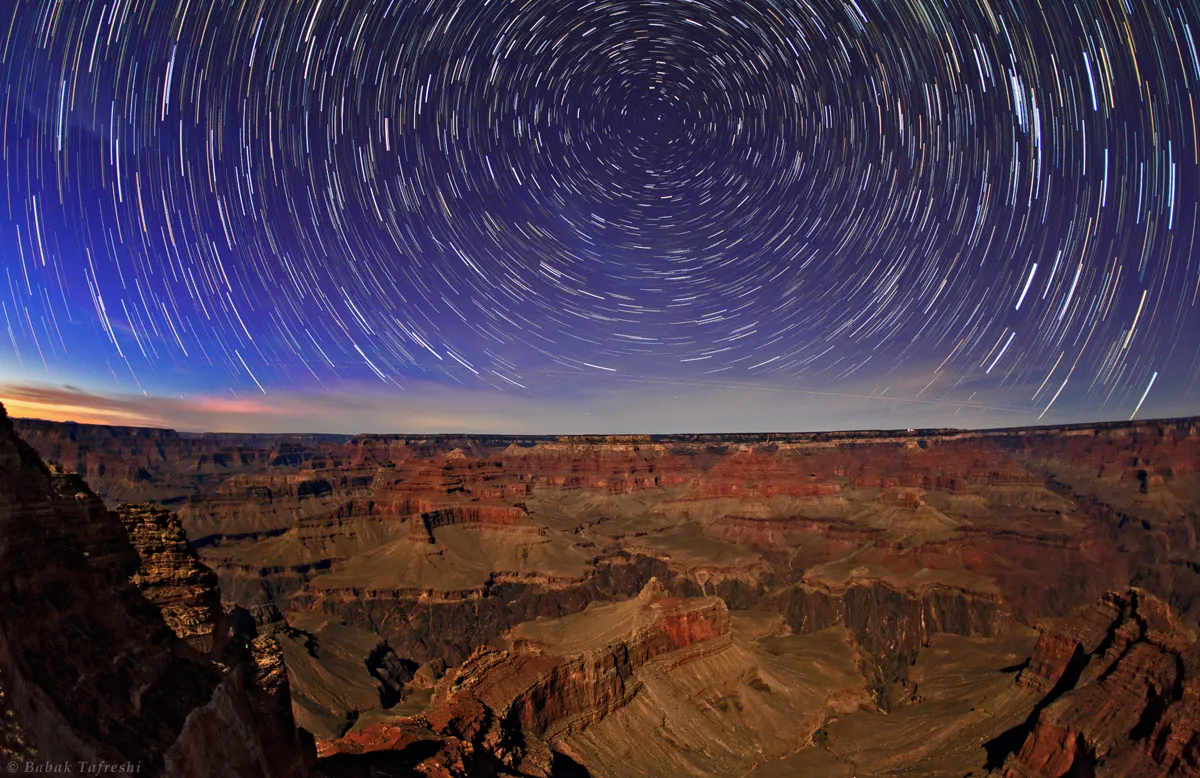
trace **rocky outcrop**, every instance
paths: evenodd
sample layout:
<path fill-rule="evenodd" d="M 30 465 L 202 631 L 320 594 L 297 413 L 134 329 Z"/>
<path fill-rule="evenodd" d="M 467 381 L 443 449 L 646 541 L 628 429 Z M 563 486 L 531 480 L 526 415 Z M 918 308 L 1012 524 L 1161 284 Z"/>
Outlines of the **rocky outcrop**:
<path fill-rule="evenodd" d="M 33 761 L 37 757 L 37 752 L 27 733 L 18 718 L 17 713 L 7 702 L 5 692 L 5 679 L 0 674 L 0 757 L 21 762 Z"/>
<path fill-rule="evenodd" d="M 459 764 L 464 775 L 488 766 L 525 775 L 550 775 L 554 756 L 546 742 L 589 726 L 630 702 L 642 687 L 636 671 L 652 660 L 669 655 L 677 665 L 729 646 L 731 625 L 728 611 L 719 598 L 682 599 L 670 597 L 655 578 L 632 600 L 593 608 L 576 616 L 526 623 L 508 633 L 502 641 L 505 647 L 480 647 L 459 667 L 449 672 L 436 688 L 432 704 L 426 712 L 403 722 L 379 725 L 321 745 L 322 763 L 337 772 L 338 755 L 396 755 L 411 748 L 418 755 L 426 752 L 414 744 L 432 745 L 438 755 L 408 765 L 419 772 L 445 769 L 447 764 Z M 463 762 L 464 753 L 475 756 Z"/>
<path fill-rule="evenodd" d="M 1019 748 L 1007 757 L 1002 772 L 1006 778 L 1057 777 L 1071 775 L 1152 776 L 1200 776 L 1200 646 L 1169 606 L 1147 593 L 1133 589 L 1110 595 L 1075 618 L 1045 624 L 1030 664 L 1021 673 L 1016 683 L 1046 693 L 1027 722 L 1008 736 L 1011 743 L 1020 740 Z"/>
<path fill-rule="evenodd" d="M 169 511 L 148 503 L 119 505 L 116 511 L 140 559 L 140 566 L 130 579 L 144 597 L 158 608 L 167 624 L 176 635 L 203 654 L 222 656 L 229 629 L 221 601 L 217 578 L 213 571 L 201 563 L 176 516 Z"/>
<path fill-rule="evenodd" d="M 468 661 L 455 676 L 446 697 L 451 700 L 465 693 L 484 701 L 506 719 L 517 722 L 522 730 L 540 736 L 556 736 L 587 726 L 628 701 L 638 686 L 630 680 L 638 668 L 660 655 L 692 648 L 718 650 L 729 638 L 731 627 L 728 609 L 717 597 L 686 599 L 670 597 L 656 578 L 651 580 L 635 600 L 597 607 L 575 617 L 523 624 L 506 635 L 510 647 L 488 671 L 478 671 Z M 514 694 L 510 684 L 513 677 L 522 678 L 526 686 Z M 533 666 L 520 673 L 510 665 L 515 663 Z"/>
<path fill-rule="evenodd" d="M 279 646 L 269 635 L 253 638 L 240 652 L 228 658 L 234 663 L 221 679 L 207 703 L 193 710 L 188 716 L 178 738 L 165 754 L 162 775 L 189 778 L 214 775 L 308 776 L 315 753 L 311 736 L 295 728 L 286 669 Z"/>
<path fill-rule="evenodd" d="M 259 662 L 227 653 L 228 664 L 220 666 L 203 653 L 218 643 L 208 625 L 216 619 L 207 577 L 174 543 L 169 521 L 135 521 L 145 554 L 141 556 L 122 523 L 76 475 L 45 468 L 35 452 L 15 435 L 10 421 L 0 412 L 0 635 L 0 682 L 3 686 L 3 737 L 5 757 L 63 764 L 136 765 L 140 775 L 303 777 L 309 764 L 304 740 L 294 728 L 281 664 L 270 670 L 269 646 L 254 646 Z M 159 608 L 130 581 L 137 575 L 148 593 L 158 598 L 186 640 L 175 633 Z"/>

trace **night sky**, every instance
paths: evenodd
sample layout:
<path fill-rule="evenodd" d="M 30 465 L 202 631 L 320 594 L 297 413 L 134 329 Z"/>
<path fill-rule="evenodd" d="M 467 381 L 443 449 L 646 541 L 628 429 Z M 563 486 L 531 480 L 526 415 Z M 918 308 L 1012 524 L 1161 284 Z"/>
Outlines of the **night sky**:
<path fill-rule="evenodd" d="M 55 0 L 9 0 L 0 11 L 3 202 L 0 223 L 0 394 L 14 415 L 211 429 L 321 431 L 641 432 L 1005 426 L 1200 414 L 1200 7 L 1184 0 L 809 0 L 470 0 Z"/>

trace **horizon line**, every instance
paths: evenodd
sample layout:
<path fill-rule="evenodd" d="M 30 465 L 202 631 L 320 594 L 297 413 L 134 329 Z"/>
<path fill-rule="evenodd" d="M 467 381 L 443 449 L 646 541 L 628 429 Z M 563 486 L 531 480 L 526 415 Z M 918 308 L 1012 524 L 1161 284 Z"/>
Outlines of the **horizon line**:
<path fill-rule="evenodd" d="M 372 437 L 399 438 L 496 438 L 556 440 L 567 439 L 610 438 L 657 439 L 681 437 L 717 438 L 747 436 L 879 435 L 896 436 L 926 436 L 970 433 L 983 434 L 1000 434 L 1034 430 L 1069 430 L 1099 428 L 1117 428 L 1153 424 L 1198 423 L 1199 415 L 1138 419 L 1100 420 L 1059 424 L 977 428 L 965 427 L 920 427 L 881 429 L 860 428 L 718 432 L 679 432 L 657 433 L 619 432 L 521 434 L 517 433 L 453 432 L 364 432 L 342 433 L 318 432 L 264 432 L 201 430 L 197 431 L 164 426 L 120 425 L 18 416 L 7 416 L 13 421 L 117 429 L 160 431 L 190 436 L 305 437 L 350 439 Z"/>

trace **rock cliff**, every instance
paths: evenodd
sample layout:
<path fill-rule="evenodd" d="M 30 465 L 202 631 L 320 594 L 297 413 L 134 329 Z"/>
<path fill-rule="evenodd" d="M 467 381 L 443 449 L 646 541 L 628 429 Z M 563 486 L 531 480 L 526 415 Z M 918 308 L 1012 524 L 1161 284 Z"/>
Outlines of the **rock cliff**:
<path fill-rule="evenodd" d="M 941 633 L 966 636 L 994 637 L 1004 634 L 1012 623 L 1012 615 L 999 597 L 936 585 L 914 591 L 903 591 L 879 581 L 861 581 L 842 586 L 816 586 L 801 584 L 787 593 L 784 611 L 788 623 L 796 632 L 810 632 L 834 626 L 846 626 L 857 641 L 860 666 L 868 679 L 876 702 L 886 709 L 892 707 L 892 694 L 905 692 L 893 685 L 915 661 L 920 650 L 929 645 L 934 635 Z"/>
<path fill-rule="evenodd" d="M 1011 742 L 1024 736 L 1017 752 L 1008 756 L 1002 771 L 1005 778 L 1057 777 L 1070 775 L 1151 776 L 1200 776 L 1200 646 L 1168 605 L 1143 591 L 1133 590 L 1111 594 L 1076 617 L 1045 625 L 1028 667 L 1022 671 L 1016 682 L 1045 693 L 1027 722 L 1008 735 Z"/>
<path fill-rule="evenodd" d="M 176 635 L 204 655 L 223 656 L 228 637 L 229 627 L 221 602 L 217 578 L 213 571 L 201 563 L 176 517 L 171 512 L 149 503 L 118 505 L 116 512 L 139 557 L 140 565 L 131 578 L 134 585 L 148 601 L 157 607 L 167 624 Z"/>
<path fill-rule="evenodd" d="M 592 601 L 632 596 L 654 575 L 679 594 L 717 593 L 735 608 L 756 607 L 786 587 L 810 580 L 815 567 L 854 557 L 893 588 L 912 594 L 924 588 L 901 580 L 921 570 L 938 570 L 948 588 L 996 597 L 1015 618 L 1027 623 L 1068 612 L 1129 581 L 1135 568 L 1147 576 L 1180 576 L 1187 567 L 1149 564 L 1141 524 L 1115 529 L 1092 516 L 1097 509 L 1088 493 L 1075 494 L 1045 472 L 1046 462 L 1058 462 L 1057 440 L 1071 440 L 1073 446 L 1108 445 L 1109 438 L 1051 429 L 1041 432 L 867 434 L 568 439 L 182 435 L 168 431 L 20 422 L 42 455 L 80 469 L 109 501 L 152 499 L 175 510 L 206 561 L 219 574 L 225 598 L 254 612 L 271 602 L 280 611 L 317 611 L 384 636 L 401 655 L 418 662 L 441 656 L 453 663 L 522 620 L 573 613 Z M 1187 434 L 1176 442 L 1158 488 L 1187 506 L 1198 478 L 1183 464 L 1194 447 Z M 1126 442 L 1153 460 L 1157 438 L 1139 431 Z"/>
<path fill-rule="evenodd" d="M 134 541 L 119 516 L 109 511 L 78 476 L 44 466 L 35 452 L 15 435 L 11 422 L 0 408 L 0 680 L 3 715 L 0 748 L 6 758 L 62 765 L 126 766 L 146 775 L 199 776 L 273 776 L 299 778 L 308 772 L 310 747 L 293 727 L 285 675 L 276 650 L 264 641 L 245 646 L 246 656 L 238 657 L 236 642 L 224 653 L 226 664 L 217 664 L 208 655 L 222 644 L 216 631 L 221 621 L 211 572 L 201 567 L 172 522 L 156 511 L 135 509 L 124 513 Z"/>
<path fill-rule="evenodd" d="M 419 715 L 367 728 L 322 745 L 323 768 L 335 775 L 355 765 L 341 757 L 354 754 L 375 761 L 412 751 L 410 769 L 433 774 L 453 766 L 451 773 L 485 770 L 508 771 L 521 775 L 551 775 L 557 757 L 560 764 L 567 758 L 550 748 L 628 705 L 645 687 L 641 671 L 656 660 L 679 666 L 730 648 L 731 616 L 720 598 L 681 599 L 669 596 L 658 581 L 653 578 L 637 597 L 618 603 L 590 608 L 574 616 L 528 622 L 506 633 L 496 646 L 481 646 L 460 666 L 450 671 L 436 686 L 431 704 Z M 435 754 L 413 746 L 424 741 Z"/>

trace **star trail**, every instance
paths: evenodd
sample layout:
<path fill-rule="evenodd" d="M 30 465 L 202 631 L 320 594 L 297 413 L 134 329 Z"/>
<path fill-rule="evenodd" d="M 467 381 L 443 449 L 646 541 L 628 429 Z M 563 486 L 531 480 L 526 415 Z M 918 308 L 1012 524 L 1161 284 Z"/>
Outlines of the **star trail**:
<path fill-rule="evenodd" d="M 591 431 L 622 431 L 647 422 L 613 411 L 655 396 L 657 431 L 701 422 L 708 428 L 762 426 L 719 396 L 781 393 L 808 415 L 780 418 L 780 426 L 863 427 L 852 403 L 872 408 L 874 426 L 1020 424 L 1200 413 L 1200 128 L 1200 8 L 1180 0 L 968 0 L 952 4 L 931 0 L 537 0 L 513 1 L 17 0 L 0 13 L 3 211 L 0 215 L 0 381 L 17 400 L 49 386 L 87 396 L 269 403 L 361 391 L 399 410 L 416 397 L 439 405 L 436 425 L 456 425 L 455 409 L 575 406 Z"/>

